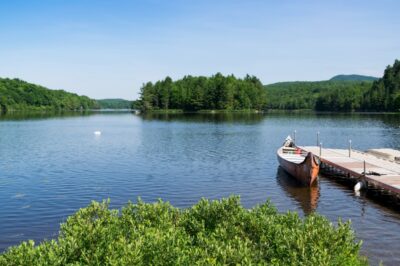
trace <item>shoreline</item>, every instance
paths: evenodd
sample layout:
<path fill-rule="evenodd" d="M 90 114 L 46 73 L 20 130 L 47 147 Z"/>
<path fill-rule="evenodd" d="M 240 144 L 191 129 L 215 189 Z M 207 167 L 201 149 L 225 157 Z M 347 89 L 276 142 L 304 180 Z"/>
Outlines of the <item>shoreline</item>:
<path fill-rule="evenodd" d="M 398 112 L 389 112 L 367 111 L 353 111 L 349 112 L 341 111 L 318 111 L 310 109 L 301 109 L 291 110 L 275 109 L 257 110 L 253 109 L 243 110 L 209 110 L 187 111 L 180 109 L 154 110 L 141 111 L 137 109 L 93 109 L 71 110 L 63 109 L 41 108 L 33 108 L 31 109 L 12 109 L 5 112 L 0 112 L 0 116 L 8 115 L 13 114 L 50 114 L 73 113 L 103 112 L 128 112 L 144 114 L 230 114 L 234 113 L 243 114 L 286 114 L 290 113 L 303 114 L 357 114 L 366 115 L 368 114 L 399 115 L 400 111 Z"/>
<path fill-rule="evenodd" d="M 353 111 L 349 112 L 339 111 L 318 111 L 310 109 L 287 110 L 277 109 L 256 110 L 252 109 L 248 110 L 208 110 L 190 111 L 186 111 L 179 109 L 171 109 L 167 110 L 154 110 L 140 111 L 140 113 L 145 114 L 221 114 L 228 113 L 226 114 L 234 113 L 238 113 L 261 114 L 265 114 L 294 113 L 307 114 L 305 113 L 314 114 L 391 114 L 393 115 L 400 114 L 400 112 L 388 112 L 366 111 Z"/>

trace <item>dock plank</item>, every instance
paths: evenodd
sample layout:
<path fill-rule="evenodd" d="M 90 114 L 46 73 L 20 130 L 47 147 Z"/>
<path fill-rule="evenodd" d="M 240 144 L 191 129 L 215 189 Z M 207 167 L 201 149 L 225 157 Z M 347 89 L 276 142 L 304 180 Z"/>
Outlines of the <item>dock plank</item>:
<path fill-rule="evenodd" d="M 304 151 L 311 152 L 319 158 L 324 163 L 347 173 L 356 178 L 362 178 L 377 187 L 396 194 L 400 197 L 400 163 L 381 156 L 374 155 L 373 153 L 367 153 L 352 149 L 350 153 L 348 149 L 337 149 L 323 148 L 321 149 L 317 146 L 300 146 Z M 366 175 L 364 175 L 364 161 L 365 163 L 365 169 Z M 379 174 L 375 175 L 371 173 Z"/>

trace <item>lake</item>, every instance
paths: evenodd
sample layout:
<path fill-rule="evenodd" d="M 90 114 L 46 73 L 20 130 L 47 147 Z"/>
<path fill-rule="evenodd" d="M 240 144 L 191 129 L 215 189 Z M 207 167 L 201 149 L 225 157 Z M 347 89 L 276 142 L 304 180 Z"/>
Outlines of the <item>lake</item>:
<path fill-rule="evenodd" d="M 350 138 L 354 149 L 365 150 L 371 148 L 388 147 L 400 150 L 400 115 L 287 113 L 265 114 L 202 114 L 148 115 L 142 116 L 121 112 L 102 112 L 87 114 L 75 113 L 55 116 L 47 115 L 12 115 L 0 116 L 0 201 L 3 205 L 0 209 L 0 251 L 29 239 L 39 241 L 56 237 L 60 224 L 70 215 L 94 200 L 100 201 L 109 198 L 114 209 L 140 197 L 148 203 L 160 198 L 179 207 L 186 207 L 195 203 L 202 197 L 217 199 L 231 195 L 240 195 L 244 206 L 251 207 L 269 199 L 282 212 L 293 210 L 305 215 L 315 210 L 335 223 L 340 216 L 343 220 L 351 220 L 358 239 L 363 240 L 363 252 L 374 266 L 382 260 L 385 265 L 400 265 L 400 209 L 397 203 L 389 198 L 383 199 L 371 190 L 357 197 L 350 186 L 326 176 L 321 176 L 317 187 L 311 189 L 302 187 L 278 167 L 276 151 L 288 134 L 296 130 L 296 142 L 301 145 L 315 145 L 317 130 L 324 147 L 347 148 Z M 93 133 L 98 129 L 103 133 L 99 137 Z"/>

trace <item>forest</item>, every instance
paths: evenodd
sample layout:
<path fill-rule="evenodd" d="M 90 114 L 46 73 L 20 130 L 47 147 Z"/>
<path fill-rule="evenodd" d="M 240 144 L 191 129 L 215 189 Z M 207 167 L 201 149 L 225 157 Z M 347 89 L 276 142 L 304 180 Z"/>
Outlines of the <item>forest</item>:
<path fill-rule="evenodd" d="M 370 90 L 369 90 L 364 94 L 362 106 L 362 110 L 369 111 L 377 111 L 400 112 L 400 61 L 395 59 L 393 66 L 389 66 L 385 69 L 384 74 L 382 78 L 374 82 Z"/>
<path fill-rule="evenodd" d="M 135 107 L 140 108 L 144 111 L 165 110 L 177 109 L 185 111 L 214 110 L 268 110 L 272 109 L 289 110 L 298 110 L 303 109 L 319 111 L 349 112 L 354 111 L 400 111 L 400 76 L 399 72 L 400 64 L 397 59 L 392 66 L 388 66 L 380 79 L 368 76 L 354 75 L 338 75 L 329 80 L 310 82 L 305 81 L 287 82 L 281 82 L 263 86 L 258 78 L 248 75 L 243 79 L 236 78 L 234 75 L 224 76 L 218 73 L 210 77 L 201 77 L 186 76 L 182 79 L 175 81 L 168 77 L 155 83 L 149 82 L 142 86 L 140 99 L 135 103 Z"/>
<path fill-rule="evenodd" d="M 277 109 L 286 110 L 295 110 L 304 109 L 320 111 L 333 111 L 346 112 L 357 111 L 396 112 L 400 111 L 400 62 L 396 59 L 393 65 L 387 67 L 382 78 L 357 75 L 338 75 L 327 81 L 306 82 L 308 81 L 283 82 L 262 86 L 260 80 L 256 77 L 247 75 L 244 79 L 238 79 L 234 75 L 224 76 L 219 73 L 211 77 L 201 77 L 186 76 L 182 79 L 175 81 L 168 77 L 155 83 L 148 82 L 142 86 L 140 99 L 137 103 L 143 111 L 178 109 L 186 111 L 211 110 L 244 110 L 248 109 L 261 110 Z"/>
<path fill-rule="evenodd" d="M 267 102 L 266 109 L 274 109 L 293 110 L 304 109 L 338 111 L 350 111 L 359 109 L 364 93 L 373 86 L 371 81 L 318 81 L 316 82 L 285 82 L 277 83 L 265 86 L 267 98 Z"/>
<path fill-rule="evenodd" d="M 247 75 L 244 79 L 236 78 L 234 75 L 224 76 L 218 73 L 210 77 L 198 76 L 200 77 L 186 76 L 179 80 L 174 81 L 169 77 L 155 83 L 149 82 L 143 85 L 141 89 L 141 108 L 145 111 L 151 110 L 170 109 L 180 109 L 186 111 L 213 110 L 250 110 L 248 109 L 260 110 L 264 108 L 266 102 L 265 91 L 262 84 L 258 78 Z"/>
<path fill-rule="evenodd" d="M 355 75 L 344 77 L 337 76 L 328 81 L 310 82 L 286 82 L 273 84 L 265 86 L 267 93 L 267 109 L 284 109 L 288 110 L 299 109 L 312 109 L 318 111 L 344 111 L 342 112 L 357 111 L 392 112 L 400 112 L 400 62 L 396 59 L 394 64 L 385 69 L 383 77 L 376 80 L 372 77 L 362 77 Z"/>
<path fill-rule="evenodd" d="M 396 112 L 400 111 L 400 61 L 395 60 L 394 64 L 386 67 L 382 78 L 376 80 L 372 77 L 355 75 L 339 75 L 327 81 L 305 82 L 281 82 L 263 86 L 260 80 L 254 76 L 247 75 L 243 79 L 237 78 L 233 75 L 224 76 L 220 72 L 210 77 L 200 76 L 196 77 L 188 75 L 178 80 L 174 81 L 169 77 L 154 83 L 148 82 L 141 87 L 141 95 L 139 100 L 131 101 L 120 99 L 111 99 L 97 100 L 60 90 L 50 90 L 42 86 L 33 84 L 17 79 L 0 78 L 0 112 L 15 110 L 81 110 L 102 108 L 107 109 L 142 109 L 142 111 L 166 110 L 177 109 L 185 111 L 216 110 L 266 110 L 270 109 L 293 110 L 306 109 L 320 111 L 359 111 Z"/>
<path fill-rule="evenodd" d="M 0 108 L 3 113 L 8 111 L 17 110 L 82 110 L 98 108 L 98 105 L 96 101 L 85 96 L 80 96 L 76 94 L 67 92 L 63 90 L 51 90 L 41 86 L 33 84 L 17 79 L 0 78 Z"/>
<path fill-rule="evenodd" d="M 133 102 L 131 101 L 117 98 L 115 99 L 103 99 L 97 100 L 97 102 L 100 108 L 103 109 L 131 109 L 132 107 Z"/>

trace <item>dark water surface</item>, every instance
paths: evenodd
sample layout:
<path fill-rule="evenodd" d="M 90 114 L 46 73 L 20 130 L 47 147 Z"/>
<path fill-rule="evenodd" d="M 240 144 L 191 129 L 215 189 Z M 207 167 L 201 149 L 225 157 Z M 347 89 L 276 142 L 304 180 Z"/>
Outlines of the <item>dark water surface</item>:
<path fill-rule="evenodd" d="M 297 130 L 297 142 L 302 145 L 315 145 L 317 131 L 321 131 L 321 137 L 324 147 L 347 148 L 348 139 L 352 139 L 353 148 L 363 150 L 370 148 L 385 147 L 400 149 L 400 116 L 355 114 L 350 115 L 308 114 L 251 114 L 155 115 L 142 117 L 128 113 L 97 113 L 99 114 L 49 117 L 45 116 L 0 116 L 0 225 L 0 252 L 27 239 L 41 240 L 56 237 L 60 223 L 80 208 L 89 204 L 91 200 L 100 200 L 110 198 L 112 207 L 120 207 L 128 201 L 135 201 L 139 195 L 144 201 L 154 201 L 159 198 L 169 201 L 175 206 L 186 207 L 196 203 L 201 197 L 218 198 L 239 194 L 245 207 L 250 207 L 269 199 L 282 211 L 293 210 L 306 214 L 314 210 L 326 216 L 334 222 L 340 217 L 346 220 L 351 219 L 358 238 L 363 240 L 363 252 L 374 265 L 382 260 L 387 265 L 400 265 L 400 210 L 392 201 L 382 201 L 369 192 L 357 198 L 350 187 L 322 175 L 318 186 L 312 189 L 300 187 L 278 167 L 275 153 L 285 137 L 293 131 Z M 102 130 L 101 136 L 94 136 L 96 130 Z"/>

